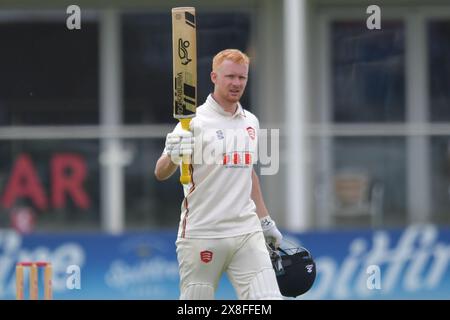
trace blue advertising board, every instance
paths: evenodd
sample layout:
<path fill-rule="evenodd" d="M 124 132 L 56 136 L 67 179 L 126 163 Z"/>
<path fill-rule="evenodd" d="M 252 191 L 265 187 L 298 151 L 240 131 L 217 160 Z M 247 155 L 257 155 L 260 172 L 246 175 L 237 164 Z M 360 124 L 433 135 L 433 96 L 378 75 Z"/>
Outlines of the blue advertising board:
<path fill-rule="evenodd" d="M 176 230 L 142 233 L 126 233 L 118 236 L 99 234 L 37 234 L 22 236 L 11 231 L 0 231 L 0 299 L 15 299 L 15 264 L 19 261 L 51 261 L 53 268 L 53 299 L 179 299 L 178 270 L 175 244 Z M 429 225 L 393 230 L 359 230 L 310 232 L 299 234 L 285 232 L 285 246 L 302 245 L 311 250 L 317 265 L 317 278 L 311 290 L 297 299 L 450 299 L 450 230 Z M 236 299 L 235 293 L 227 278 L 223 277 L 216 295 L 216 299 Z"/>

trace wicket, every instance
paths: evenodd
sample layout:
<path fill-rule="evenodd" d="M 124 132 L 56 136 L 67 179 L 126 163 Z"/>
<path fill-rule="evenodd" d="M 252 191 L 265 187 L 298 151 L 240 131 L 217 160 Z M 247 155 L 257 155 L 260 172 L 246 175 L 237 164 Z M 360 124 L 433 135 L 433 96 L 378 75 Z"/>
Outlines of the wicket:
<path fill-rule="evenodd" d="M 24 267 L 30 267 L 30 271 L 29 278 L 30 276 L 29 300 L 38 300 L 39 293 L 38 292 L 38 268 L 43 266 L 44 270 L 44 300 L 52 300 L 52 267 L 51 263 L 47 262 L 20 262 L 16 264 L 16 300 L 24 300 L 25 296 L 24 291 Z"/>

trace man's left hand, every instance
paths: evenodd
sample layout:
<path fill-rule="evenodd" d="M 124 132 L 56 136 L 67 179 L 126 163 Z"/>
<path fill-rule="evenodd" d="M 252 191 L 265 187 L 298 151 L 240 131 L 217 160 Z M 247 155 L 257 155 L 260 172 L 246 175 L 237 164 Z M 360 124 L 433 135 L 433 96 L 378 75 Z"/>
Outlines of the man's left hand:
<path fill-rule="evenodd" d="M 261 225 L 266 241 L 268 244 L 272 244 L 277 249 L 280 245 L 283 237 L 281 233 L 276 226 L 275 222 L 269 217 L 271 216 L 267 216 L 260 219 Z"/>

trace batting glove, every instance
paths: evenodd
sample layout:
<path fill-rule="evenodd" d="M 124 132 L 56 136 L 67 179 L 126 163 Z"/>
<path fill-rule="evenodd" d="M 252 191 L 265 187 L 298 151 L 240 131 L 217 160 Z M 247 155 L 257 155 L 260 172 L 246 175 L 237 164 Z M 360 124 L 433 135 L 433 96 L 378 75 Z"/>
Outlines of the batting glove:
<path fill-rule="evenodd" d="M 165 151 L 163 152 L 170 156 L 172 162 L 178 165 L 181 163 L 183 156 L 191 156 L 193 152 L 194 146 L 194 138 L 192 132 L 186 130 L 180 129 L 176 129 L 175 131 L 168 134 L 166 138 Z"/>
<path fill-rule="evenodd" d="M 277 249 L 280 245 L 283 237 L 281 233 L 276 226 L 275 222 L 269 217 L 271 216 L 267 216 L 265 217 L 260 219 L 261 225 L 265 239 L 266 239 L 267 244 L 272 244 Z"/>

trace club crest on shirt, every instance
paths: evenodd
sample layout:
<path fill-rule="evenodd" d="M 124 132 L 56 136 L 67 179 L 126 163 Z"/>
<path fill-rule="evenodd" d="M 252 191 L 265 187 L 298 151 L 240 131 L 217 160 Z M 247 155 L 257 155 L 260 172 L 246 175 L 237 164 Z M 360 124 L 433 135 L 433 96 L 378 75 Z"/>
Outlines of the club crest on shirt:
<path fill-rule="evenodd" d="M 213 252 L 212 252 L 208 250 L 203 250 L 205 251 L 201 251 L 200 254 L 201 261 L 205 263 L 209 263 L 212 260 L 213 256 Z"/>
<path fill-rule="evenodd" d="M 255 133 L 255 129 L 251 127 L 247 127 L 246 129 L 248 133 L 248 134 L 252 140 L 254 140 L 256 135 Z"/>

